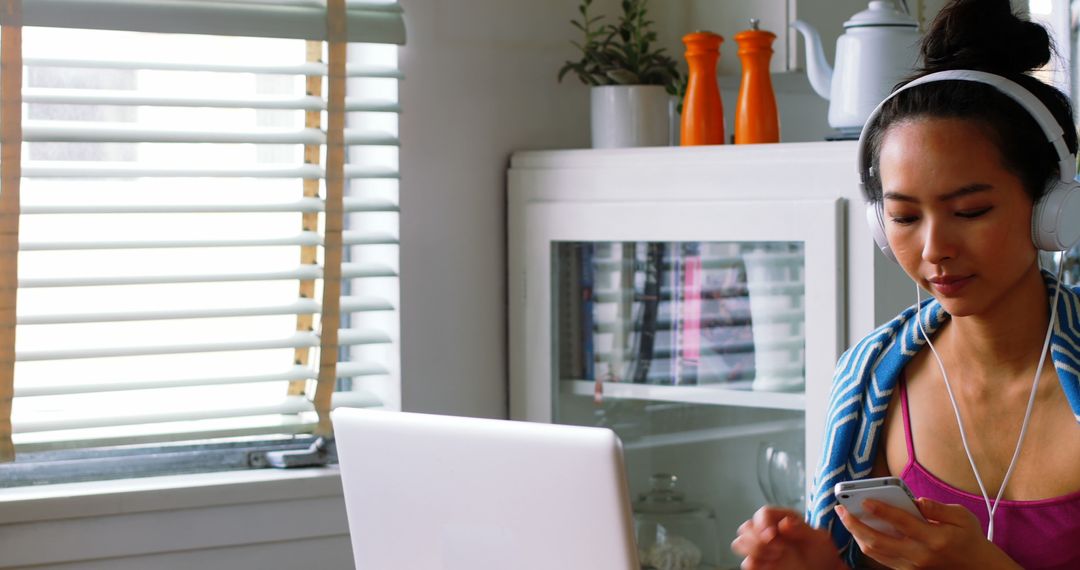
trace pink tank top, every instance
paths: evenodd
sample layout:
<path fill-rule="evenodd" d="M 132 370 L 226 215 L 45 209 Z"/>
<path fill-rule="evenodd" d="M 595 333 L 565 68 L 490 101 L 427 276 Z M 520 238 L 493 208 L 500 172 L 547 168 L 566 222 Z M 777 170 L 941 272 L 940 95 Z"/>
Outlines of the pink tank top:
<path fill-rule="evenodd" d="M 1000 500 L 996 511 L 994 543 L 1026 570 L 1080 570 L 1080 491 L 1058 497 L 1032 501 Z M 985 535 L 988 524 L 988 514 L 983 497 L 954 488 L 936 477 L 916 461 L 910 422 L 905 378 L 900 377 L 900 397 L 908 455 L 908 462 L 900 476 L 916 497 L 925 497 L 941 503 L 961 505 L 973 513 L 980 522 Z"/>

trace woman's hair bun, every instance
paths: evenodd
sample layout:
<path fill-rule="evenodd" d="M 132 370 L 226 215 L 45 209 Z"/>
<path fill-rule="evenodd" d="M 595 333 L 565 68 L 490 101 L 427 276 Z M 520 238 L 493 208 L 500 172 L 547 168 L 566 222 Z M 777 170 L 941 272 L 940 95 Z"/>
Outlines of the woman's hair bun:
<path fill-rule="evenodd" d="M 1024 20 L 1014 14 L 1009 0 L 953 0 L 942 9 L 933 21 L 921 45 L 925 72 L 931 72 L 949 69 L 975 69 L 1004 75 L 1019 74 L 1041 67 L 1049 61 L 1051 56 L 1051 41 L 1045 28 L 1041 25 Z"/>

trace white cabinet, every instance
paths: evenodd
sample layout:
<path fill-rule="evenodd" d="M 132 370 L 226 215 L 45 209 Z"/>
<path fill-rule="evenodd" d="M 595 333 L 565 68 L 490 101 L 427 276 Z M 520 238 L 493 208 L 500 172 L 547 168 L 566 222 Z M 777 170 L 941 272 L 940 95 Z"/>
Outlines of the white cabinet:
<path fill-rule="evenodd" d="M 737 564 L 727 548 L 738 524 L 766 500 L 764 489 L 770 488 L 778 502 L 798 503 L 792 467 L 802 465 L 804 488 L 818 460 L 833 366 L 845 346 L 914 301 L 909 281 L 876 250 L 865 226 L 861 197 L 857 196 L 854 142 L 539 152 L 516 153 L 509 172 L 509 216 L 510 411 L 513 419 L 612 427 L 623 440 L 631 492 L 637 497 L 656 473 L 674 473 L 687 496 L 714 509 L 719 523 L 718 552 L 708 567 L 725 568 Z M 775 485 L 759 483 L 759 462 L 769 446 L 789 452 L 787 469 L 774 469 Z"/>

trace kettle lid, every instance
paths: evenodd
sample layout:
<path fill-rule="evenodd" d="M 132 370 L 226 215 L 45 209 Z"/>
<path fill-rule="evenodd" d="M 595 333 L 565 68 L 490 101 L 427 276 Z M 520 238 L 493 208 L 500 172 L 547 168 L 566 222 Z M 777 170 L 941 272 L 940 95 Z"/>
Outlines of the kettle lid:
<path fill-rule="evenodd" d="M 843 28 L 878 26 L 917 28 L 917 22 L 909 15 L 897 10 L 895 3 L 889 0 L 874 0 L 869 2 L 868 9 L 859 12 L 843 24 Z"/>

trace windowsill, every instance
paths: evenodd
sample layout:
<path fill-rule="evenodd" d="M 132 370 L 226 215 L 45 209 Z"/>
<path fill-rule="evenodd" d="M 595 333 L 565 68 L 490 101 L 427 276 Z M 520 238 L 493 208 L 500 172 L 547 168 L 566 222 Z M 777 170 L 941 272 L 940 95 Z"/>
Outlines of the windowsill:
<path fill-rule="evenodd" d="M 338 496 L 342 494 L 339 472 L 337 466 L 286 470 L 266 469 L 166 476 L 0 489 L 0 525 L 88 517 L 264 502 Z"/>

